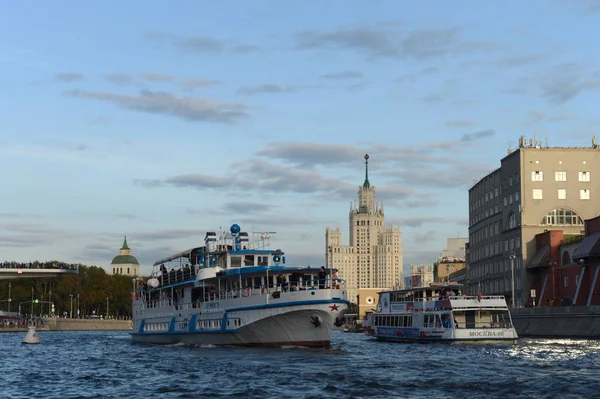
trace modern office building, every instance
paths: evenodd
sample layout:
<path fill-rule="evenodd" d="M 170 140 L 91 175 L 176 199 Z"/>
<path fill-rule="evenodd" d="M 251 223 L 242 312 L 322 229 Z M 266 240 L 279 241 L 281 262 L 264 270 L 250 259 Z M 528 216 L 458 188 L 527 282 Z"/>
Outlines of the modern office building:
<path fill-rule="evenodd" d="M 535 235 L 554 229 L 562 230 L 565 235 L 582 235 L 584 228 L 584 220 L 600 215 L 600 151 L 596 138 L 592 139 L 592 147 L 550 147 L 535 139 L 527 140 L 521 135 L 518 147 L 514 150 L 509 148 L 507 156 L 502 159 L 500 167 L 478 181 L 469 189 L 469 240 L 466 278 L 470 293 L 475 294 L 479 289 L 486 294 L 503 294 L 512 304 L 513 292 L 515 306 L 523 306 L 531 301 L 532 275 L 526 268 L 536 251 Z"/>
<path fill-rule="evenodd" d="M 346 281 L 349 301 L 357 303 L 358 288 L 399 288 L 403 286 L 402 270 L 403 258 L 400 227 L 386 227 L 384 221 L 384 209 L 382 204 L 376 202 L 376 188 L 370 184 L 368 176 L 368 153 L 365 157 L 365 180 L 358 192 L 358 203 L 351 203 L 349 215 L 349 245 L 342 245 L 342 234 L 339 228 L 326 228 L 326 267 L 338 269 L 338 275 Z"/>

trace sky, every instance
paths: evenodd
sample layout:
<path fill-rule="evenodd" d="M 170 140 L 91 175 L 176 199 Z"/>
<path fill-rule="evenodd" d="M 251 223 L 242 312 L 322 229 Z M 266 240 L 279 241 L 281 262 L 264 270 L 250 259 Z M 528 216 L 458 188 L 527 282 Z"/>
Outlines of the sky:
<path fill-rule="evenodd" d="M 273 247 L 285 250 L 288 264 L 324 264 L 326 226 L 342 228 L 344 243 L 348 244 L 348 211 L 364 178 L 364 153 L 369 153 L 369 179 L 385 209 L 386 224 L 401 226 L 405 272 L 412 263 L 432 263 L 445 247 L 447 237 L 468 237 L 468 188 L 477 180 L 498 167 L 508 148 L 516 148 L 520 135 L 547 141 L 552 146 L 590 146 L 592 137 L 599 134 L 600 54 L 600 1 L 575 0 L 483 1 L 320 0 L 120 1 L 85 2 L 57 0 L 50 2 L 0 0 L 0 261 L 60 260 L 108 267 L 126 238 L 146 274 L 155 260 L 203 244 L 204 232 L 226 230 L 235 222 L 257 239 L 262 231 L 271 231 Z"/>

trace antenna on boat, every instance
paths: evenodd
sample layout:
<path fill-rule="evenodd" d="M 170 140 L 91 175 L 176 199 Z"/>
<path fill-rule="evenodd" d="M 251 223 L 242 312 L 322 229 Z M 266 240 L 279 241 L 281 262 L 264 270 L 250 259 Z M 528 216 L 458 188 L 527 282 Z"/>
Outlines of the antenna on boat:
<path fill-rule="evenodd" d="M 260 234 L 260 238 L 262 242 L 262 247 L 260 248 L 264 249 L 266 248 L 270 245 L 270 241 L 271 235 L 276 234 L 276 232 L 253 232 L 253 234 Z"/>

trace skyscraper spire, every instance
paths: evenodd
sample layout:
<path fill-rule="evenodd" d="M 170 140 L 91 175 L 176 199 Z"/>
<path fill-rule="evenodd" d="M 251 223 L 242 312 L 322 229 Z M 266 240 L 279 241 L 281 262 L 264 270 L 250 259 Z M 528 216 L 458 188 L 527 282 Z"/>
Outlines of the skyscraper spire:
<path fill-rule="evenodd" d="M 366 153 L 364 157 L 365 161 L 365 180 L 363 184 L 363 188 L 366 189 L 370 188 L 371 187 L 370 184 L 368 177 L 368 163 L 369 155 L 367 154 Z"/>

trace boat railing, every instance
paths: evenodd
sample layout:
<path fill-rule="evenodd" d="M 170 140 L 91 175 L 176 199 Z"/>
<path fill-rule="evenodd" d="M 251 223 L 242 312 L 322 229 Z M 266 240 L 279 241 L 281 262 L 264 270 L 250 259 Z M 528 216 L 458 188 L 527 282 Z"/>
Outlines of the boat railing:
<path fill-rule="evenodd" d="M 186 281 L 191 279 L 195 279 L 196 273 L 195 267 L 191 265 L 185 264 L 187 265 L 181 265 L 169 266 L 161 265 L 159 270 L 153 273 L 153 277 L 160 281 L 161 286 L 163 286 L 180 282 Z"/>
<path fill-rule="evenodd" d="M 242 297 L 263 296 L 267 295 L 277 299 L 283 294 L 306 291 L 331 290 L 331 289 L 342 290 L 346 288 L 346 283 L 343 279 L 323 280 L 314 279 L 296 282 L 269 284 L 254 286 L 245 286 L 240 289 L 226 289 L 206 288 L 203 297 L 193 302 L 186 302 L 182 300 L 176 300 L 170 296 L 152 300 L 150 295 L 151 291 L 140 290 L 143 299 L 142 301 L 144 308 L 151 308 L 172 307 L 178 310 L 195 308 L 199 308 L 202 302 L 211 302 L 238 298 Z"/>
<path fill-rule="evenodd" d="M 466 322 L 458 320 L 456 328 L 461 329 L 501 329 L 512 328 L 512 324 L 508 321 L 498 322 L 482 321 L 470 322 L 464 323 Z"/>
<path fill-rule="evenodd" d="M 442 300 L 478 300 L 479 298 L 478 296 L 462 295 L 453 295 L 449 296 L 438 296 L 414 298 L 410 297 L 399 301 L 400 302 L 434 302 Z M 486 295 L 481 297 L 481 300 L 487 299 L 490 300 L 504 299 L 504 296 L 498 295 Z"/>

